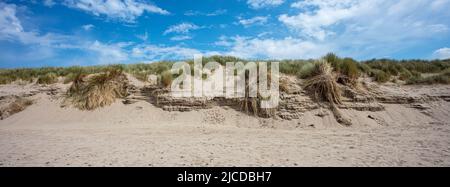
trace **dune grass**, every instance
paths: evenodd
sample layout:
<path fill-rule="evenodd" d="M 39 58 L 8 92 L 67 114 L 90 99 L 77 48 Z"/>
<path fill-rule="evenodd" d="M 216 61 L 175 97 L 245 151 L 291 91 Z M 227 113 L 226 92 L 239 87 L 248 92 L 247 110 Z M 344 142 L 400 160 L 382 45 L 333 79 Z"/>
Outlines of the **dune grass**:
<path fill-rule="evenodd" d="M 410 84 L 429 84 L 427 85 L 434 84 L 450 84 L 450 68 L 449 68 L 439 73 L 439 74 L 427 77 L 423 77 L 419 76 L 420 77 L 414 77 L 410 79 L 405 83 Z"/>
<path fill-rule="evenodd" d="M 39 76 L 37 80 L 37 83 L 40 84 L 53 84 L 57 82 L 58 81 L 58 77 L 55 73 L 51 72 L 52 73 L 48 73 L 44 75 Z"/>
<path fill-rule="evenodd" d="M 339 88 L 336 81 L 336 76 L 332 72 L 332 67 L 327 62 L 323 61 L 318 61 L 315 65 L 313 69 L 312 77 L 308 79 L 305 83 L 305 89 L 311 91 L 317 100 L 320 100 L 336 104 L 341 104 L 341 97 Z"/>
<path fill-rule="evenodd" d="M 334 116 L 338 123 L 348 126 L 352 125 L 350 120 L 344 117 L 336 105 L 342 104 L 341 97 L 341 92 L 338 85 L 337 81 L 337 77 L 336 73 L 333 73 L 333 67 L 332 69 L 333 64 L 326 61 L 320 61 L 314 64 L 313 73 L 311 78 L 306 80 L 304 88 L 310 92 L 317 101 L 324 101 L 328 103 Z"/>
<path fill-rule="evenodd" d="M 160 86 L 161 85 L 166 88 L 169 88 L 171 86 L 173 79 L 173 75 L 169 70 L 167 71 L 162 72 L 160 76 L 159 77 L 160 81 L 159 79 Z"/>
<path fill-rule="evenodd" d="M 450 68 L 450 59 L 442 60 L 433 60 L 429 61 L 421 60 L 404 60 L 400 61 L 387 59 L 376 59 L 362 62 L 360 63 L 365 65 L 366 72 L 372 77 L 374 77 L 374 80 L 380 82 L 385 82 L 389 81 L 391 76 L 398 76 L 399 79 L 405 81 L 410 84 L 421 84 L 425 83 L 430 84 L 438 83 L 445 84 L 449 84 L 445 80 L 445 76 L 435 76 L 431 78 L 422 78 L 420 74 L 429 73 L 443 73 L 446 69 Z"/>
<path fill-rule="evenodd" d="M 84 74 L 78 74 L 75 78 L 72 84 L 67 93 L 67 98 L 72 105 L 77 108 L 81 110 L 93 110 L 97 108 L 107 106 L 112 104 L 116 100 L 114 99 L 125 97 L 127 94 L 127 84 L 126 77 L 123 73 L 121 69 L 110 69 L 100 73 L 88 76 Z"/>
<path fill-rule="evenodd" d="M 375 81 L 380 83 L 384 83 L 389 81 L 391 77 L 391 74 L 387 73 L 384 71 L 377 69 L 372 69 L 369 74 L 370 76 L 374 78 Z"/>
<path fill-rule="evenodd" d="M 5 107 L 0 109 L 0 119 L 2 120 L 16 113 L 20 112 L 24 110 L 29 106 L 33 104 L 33 101 L 28 99 L 22 98 L 16 98 L 15 100 Z"/>
<path fill-rule="evenodd" d="M 333 53 L 329 53 L 322 58 L 329 63 L 333 69 L 333 71 L 339 73 L 338 82 L 346 84 L 352 85 L 359 76 L 366 75 L 374 78 L 374 80 L 382 83 L 391 80 L 391 76 L 394 76 L 401 80 L 408 82 L 412 84 L 425 82 L 432 83 L 436 82 L 445 83 L 445 77 L 435 77 L 435 81 L 421 79 L 418 74 L 429 73 L 440 73 L 450 67 L 450 59 L 442 60 L 406 60 L 376 59 L 359 62 L 351 58 L 342 58 Z M 52 82 L 53 75 L 60 77 L 64 77 L 65 83 L 71 82 L 75 76 L 81 73 L 86 74 L 96 74 L 104 71 L 112 66 L 119 66 L 124 72 L 129 73 L 142 81 L 147 81 L 149 74 L 160 75 L 171 68 L 174 62 L 172 61 L 161 61 L 152 63 L 142 63 L 122 65 L 79 66 L 63 67 L 22 68 L 14 69 L 0 69 L 0 84 L 7 84 L 19 80 L 31 82 L 40 78 L 42 79 L 41 83 L 47 84 Z M 315 60 L 252 60 L 257 62 L 261 61 L 266 62 L 276 61 L 280 62 L 280 73 L 295 75 L 300 78 L 306 79 L 310 77 L 313 66 Z M 251 60 L 241 59 L 231 56 L 212 56 L 203 58 L 204 64 L 210 61 L 215 61 L 223 65 L 227 62 L 241 62 L 246 63 Z M 188 58 L 187 62 L 193 65 L 193 60 Z"/>
<path fill-rule="evenodd" d="M 240 100 L 239 101 L 239 105 L 241 110 L 246 113 L 265 118 L 271 118 L 275 116 L 276 114 L 277 108 L 262 108 L 261 105 L 262 102 L 267 100 L 271 98 L 264 98 L 257 90 L 256 97 L 250 97 L 250 89 L 251 85 L 258 85 L 259 83 L 259 78 L 256 79 L 256 82 L 250 82 L 248 70 L 245 73 L 246 82 L 245 85 L 245 97 Z M 272 74 L 269 72 L 267 76 L 267 82 L 270 83 L 272 78 Z"/>

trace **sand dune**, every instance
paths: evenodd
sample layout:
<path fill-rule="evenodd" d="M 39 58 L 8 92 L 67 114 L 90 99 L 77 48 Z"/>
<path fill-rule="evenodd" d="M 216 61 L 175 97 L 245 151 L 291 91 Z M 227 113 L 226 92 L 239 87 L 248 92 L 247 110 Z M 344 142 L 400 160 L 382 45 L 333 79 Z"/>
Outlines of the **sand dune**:
<path fill-rule="evenodd" d="M 421 103 L 427 107 L 420 109 L 410 104 L 383 104 L 386 110 L 375 112 L 342 109 L 343 114 L 349 117 L 354 123 L 350 128 L 338 124 L 330 112 L 319 109 L 307 111 L 298 119 L 289 120 L 256 118 L 228 107 L 214 106 L 213 108 L 186 112 L 167 112 L 148 102 L 140 101 L 126 105 L 119 100 L 111 106 L 89 111 L 83 111 L 70 107 L 61 107 L 62 99 L 61 91 L 55 93 L 54 89 L 64 90 L 68 86 L 60 84 L 45 87 L 34 85 L 21 85 L 13 84 L 0 86 L 0 92 L 4 98 L 8 95 L 22 95 L 34 100 L 34 104 L 23 111 L 0 121 L 0 166 L 7 166 L 450 166 L 450 126 L 449 122 L 450 103 L 443 100 L 439 100 Z M 395 92 L 418 94 L 431 88 L 409 87 L 398 88 L 387 85 L 377 89 Z M 449 94 L 447 86 L 439 86 L 432 93 Z"/>

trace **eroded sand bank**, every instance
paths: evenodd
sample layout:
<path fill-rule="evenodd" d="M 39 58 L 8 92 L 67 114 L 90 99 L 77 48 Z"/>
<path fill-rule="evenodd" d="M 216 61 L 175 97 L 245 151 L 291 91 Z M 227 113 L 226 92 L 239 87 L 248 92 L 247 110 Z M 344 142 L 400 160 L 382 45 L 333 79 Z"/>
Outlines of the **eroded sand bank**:
<path fill-rule="evenodd" d="M 256 118 L 228 107 L 214 107 L 210 109 L 186 112 L 168 112 L 156 107 L 150 103 L 143 101 L 125 105 L 118 101 L 111 106 L 91 111 L 81 111 L 70 107 L 60 108 L 61 98 L 52 94 L 48 91 L 39 91 L 32 97 L 35 103 L 23 111 L 0 121 L 0 166 L 450 166 L 450 125 L 449 121 L 450 103 L 442 100 L 425 103 L 427 107 L 426 111 L 402 104 L 383 104 L 386 110 L 375 112 L 348 110 L 341 110 L 345 115 L 351 118 L 354 123 L 351 127 L 345 127 L 336 122 L 332 115 L 318 116 L 319 110 L 312 110 L 304 113 L 300 119 L 289 120 Z M 43 88 L 36 86 L 3 85 L 0 90 L 3 96 L 13 93 L 18 95 Z M 444 87 L 444 92 L 448 91 L 448 87 Z M 403 88 L 407 91 L 412 88 Z"/>

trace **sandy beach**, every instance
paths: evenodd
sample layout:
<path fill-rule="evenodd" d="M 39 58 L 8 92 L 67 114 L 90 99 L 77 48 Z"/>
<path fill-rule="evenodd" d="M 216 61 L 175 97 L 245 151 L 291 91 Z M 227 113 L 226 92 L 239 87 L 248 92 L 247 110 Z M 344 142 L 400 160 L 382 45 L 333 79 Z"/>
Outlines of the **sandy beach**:
<path fill-rule="evenodd" d="M 450 166 L 450 127 L 449 120 L 450 104 L 442 100 L 425 103 L 430 107 L 425 112 L 404 104 L 384 104 L 385 111 L 374 112 L 350 110 L 343 110 L 344 114 L 349 116 L 355 124 L 350 127 L 341 126 L 330 114 L 323 117 L 317 116 L 318 110 L 306 111 L 301 118 L 294 120 L 266 119 L 254 117 L 227 107 L 216 106 L 208 109 L 185 112 L 172 112 L 164 111 L 148 102 L 142 101 L 127 105 L 119 101 L 110 106 L 90 111 L 83 111 L 68 107 L 61 108 L 61 94 L 49 92 L 51 87 L 13 84 L 0 86 L 1 96 L 13 95 L 24 95 L 35 92 L 30 98 L 35 102 L 25 110 L 0 121 L 0 166 Z M 431 90 L 415 86 L 406 90 L 417 89 L 413 93 L 418 94 L 420 90 Z M 448 95 L 448 86 L 435 87 Z M 60 84 L 56 88 L 68 87 Z"/>

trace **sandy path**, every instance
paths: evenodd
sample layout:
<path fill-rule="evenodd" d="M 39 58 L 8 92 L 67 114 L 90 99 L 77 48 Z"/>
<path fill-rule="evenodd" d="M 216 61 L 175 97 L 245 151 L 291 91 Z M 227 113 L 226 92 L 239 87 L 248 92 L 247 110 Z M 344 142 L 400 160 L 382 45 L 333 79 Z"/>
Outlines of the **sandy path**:
<path fill-rule="evenodd" d="M 195 112 L 166 112 L 145 102 L 140 102 L 130 105 L 124 105 L 120 103 L 91 112 L 84 112 L 69 108 L 60 108 L 57 101 L 49 100 L 46 95 L 37 95 L 37 103 L 22 112 L 0 121 L 0 166 L 450 166 L 450 124 L 438 121 L 413 109 L 389 106 L 387 112 L 375 113 L 371 115 L 385 115 L 390 125 L 384 126 L 370 123 L 361 126 L 367 115 L 352 111 L 347 112 L 356 121 L 361 121 L 355 127 L 347 128 L 336 125 L 321 125 L 314 115 L 305 114 L 303 120 L 287 122 L 263 121 L 230 109 L 217 108 Z M 447 104 L 440 107 L 434 107 L 441 116 L 449 113 Z M 329 124 L 332 117 L 322 119 L 322 123 Z M 307 125 L 315 121 L 315 128 Z M 389 121 L 397 118 L 398 124 Z"/>

